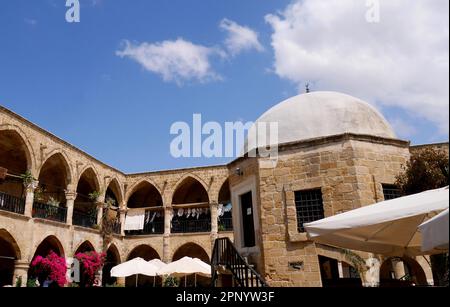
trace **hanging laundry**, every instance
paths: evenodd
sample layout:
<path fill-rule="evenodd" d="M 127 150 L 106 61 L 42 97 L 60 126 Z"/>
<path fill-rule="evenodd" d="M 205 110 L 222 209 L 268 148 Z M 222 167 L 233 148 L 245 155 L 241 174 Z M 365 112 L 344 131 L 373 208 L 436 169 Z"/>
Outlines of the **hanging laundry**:
<path fill-rule="evenodd" d="M 154 212 L 152 217 L 150 221 L 150 223 L 153 223 L 154 220 L 156 215 L 157 215 L 157 212 Z"/>
<path fill-rule="evenodd" d="M 232 211 L 232 205 L 233 204 L 229 203 L 224 207 L 224 212 L 228 212 Z"/>
<path fill-rule="evenodd" d="M 137 209 L 139 210 L 132 210 L 128 211 L 125 220 L 124 230 L 142 230 L 144 229 L 145 219 L 145 210 L 141 209 Z"/>
<path fill-rule="evenodd" d="M 183 215 L 184 211 L 184 210 L 185 209 L 181 208 L 177 210 L 179 211 L 177 213 L 178 217 L 181 217 Z"/>

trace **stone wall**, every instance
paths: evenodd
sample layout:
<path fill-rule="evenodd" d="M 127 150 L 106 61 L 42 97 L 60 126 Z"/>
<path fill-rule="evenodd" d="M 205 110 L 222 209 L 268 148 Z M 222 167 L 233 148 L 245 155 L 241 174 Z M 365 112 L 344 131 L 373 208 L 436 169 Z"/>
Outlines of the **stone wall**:
<path fill-rule="evenodd" d="M 382 200 L 381 183 L 393 183 L 395 175 L 401 170 L 401 166 L 409 157 L 408 142 L 353 136 L 343 136 L 324 140 L 309 142 L 281 149 L 277 166 L 272 169 L 260 169 L 260 197 L 263 257 L 265 265 L 263 273 L 272 286 L 321 286 L 320 270 L 317 256 L 324 253 L 322 249 L 307 239 L 306 233 L 298 233 L 294 191 L 321 188 L 325 217 L 337 214 Z M 302 269 L 295 269 L 291 264 L 296 262 L 303 263 Z M 363 252 L 358 254 L 366 256 Z M 363 277 L 365 272 L 360 272 Z"/>

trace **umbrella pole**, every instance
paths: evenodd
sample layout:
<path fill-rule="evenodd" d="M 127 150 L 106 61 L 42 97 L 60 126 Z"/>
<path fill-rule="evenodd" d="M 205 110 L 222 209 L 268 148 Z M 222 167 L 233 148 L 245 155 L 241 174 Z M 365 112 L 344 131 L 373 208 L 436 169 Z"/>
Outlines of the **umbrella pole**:
<path fill-rule="evenodd" d="M 185 289 L 187 286 L 187 275 L 185 275 Z"/>
<path fill-rule="evenodd" d="M 196 277 L 196 273 L 194 274 L 195 278 L 195 288 L 196 286 L 197 278 Z"/>
<path fill-rule="evenodd" d="M 153 287 L 155 287 L 155 282 L 156 276 L 154 276 L 154 280 Z"/>
<path fill-rule="evenodd" d="M 138 286 L 138 275 L 140 274 L 136 274 L 136 289 Z"/>

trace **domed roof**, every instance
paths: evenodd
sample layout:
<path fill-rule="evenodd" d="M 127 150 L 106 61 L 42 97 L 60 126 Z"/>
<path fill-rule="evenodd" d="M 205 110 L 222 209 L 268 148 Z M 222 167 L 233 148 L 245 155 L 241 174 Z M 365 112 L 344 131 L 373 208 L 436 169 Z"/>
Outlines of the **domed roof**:
<path fill-rule="evenodd" d="M 251 145 L 256 143 L 254 129 L 258 127 L 258 123 L 266 123 L 268 129 L 264 132 L 269 140 L 263 144 L 272 145 L 276 143 L 269 139 L 269 123 L 274 122 L 278 122 L 278 144 L 286 143 L 341 134 L 348 133 L 368 135 L 390 138 L 396 138 L 395 134 L 387 121 L 377 110 L 367 103 L 357 98 L 344 94 L 336 92 L 312 92 L 292 97 L 274 106 L 261 116 L 255 123 L 249 132 L 247 142 L 251 148 L 255 147 Z M 262 144 L 258 144 L 259 148 Z"/>

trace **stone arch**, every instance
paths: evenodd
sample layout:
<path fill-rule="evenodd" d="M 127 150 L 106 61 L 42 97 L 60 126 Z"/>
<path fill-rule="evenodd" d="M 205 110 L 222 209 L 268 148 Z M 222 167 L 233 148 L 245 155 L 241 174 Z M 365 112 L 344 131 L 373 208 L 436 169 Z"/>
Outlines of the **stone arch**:
<path fill-rule="evenodd" d="M 93 252 L 95 251 L 95 247 L 94 246 L 89 240 L 85 240 L 85 241 L 78 245 L 78 246 L 75 250 L 73 254 L 74 256 L 79 253 Z"/>
<path fill-rule="evenodd" d="M 0 125 L 0 136 L 2 135 L 1 134 L 8 131 L 12 132 L 17 136 L 18 136 L 24 147 L 25 156 L 27 161 L 27 169 L 32 171 L 33 172 L 35 170 L 36 166 L 36 159 L 33 147 L 30 142 L 29 139 L 19 126 L 15 126 L 17 125 L 5 124 L 7 125 Z M 2 141 L 0 137 L 0 146 Z"/>
<path fill-rule="evenodd" d="M 47 157 L 47 158 L 41 166 L 38 173 L 39 189 L 35 191 L 35 199 L 36 201 L 45 203 L 52 198 L 56 200 L 60 203 L 65 203 L 65 192 L 72 179 L 72 172 L 66 155 L 60 151 L 56 151 Z"/>
<path fill-rule="evenodd" d="M 99 192 L 100 184 L 98 178 L 99 178 L 94 168 L 90 167 L 86 167 L 81 174 L 78 179 L 76 187 L 76 198 L 74 202 L 74 206 L 72 218 L 73 224 L 76 225 L 85 227 L 92 228 L 97 224 L 97 199 L 91 199 L 90 194 L 94 192 L 94 191 Z"/>
<path fill-rule="evenodd" d="M 106 252 L 106 257 L 104 265 L 102 269 L 102 284 L 105 285 L 110 285 L 114 284 L 118 281 L 115 277 L 111 277 L 111 276 L 110 272 L 113 267 L 121 263 L 121 261 L 120 254 L 118 249 L 114 243 L 111 243 Z"/>
<path fill-rule="evenodd" d="M 142 258 L 147 261 L 154 259 L 161 259 L 160 255 L 158 254 L 157 250 L 148 244 L 141 244 L 134 247 L 128 255 L 126 260 L 131 260 L 137 257 Z M 160 286 L 161 282 L 161 277 L 156 278 L 144 276 L 140 275 L 137 279 L 137 283 L 139 287 L 152 287 L 154 283 Z M 126 287 L 136 287 L 136 276 L 131 276 L 126 278 Z"/>
<path fill-rule="evenodd" d="M 146 179 L 140 181 L 136 184 L 133 187 L 128 195 L 127 202 L 127 207 L 136 208 L 136 206 L 142 207 L 143 204 L 145 208 L 146 207 L 163 207 L 163 201 L 161 193 L 159 189 L 152 183 Z M 138 201 L 142 203 L 142 205 L 137 205 Z"/>
<path fill-rule="evenodd" d="M 93 181 L 95 185 L 95 189 L 99 192 L 101 187 L 98 173 L 95 168 L 91 165 L 87 165 L 79 172 L 78 177 L 76 181 L 77 186 L 79 182 L 81 178 L 81 177 L 87 173 L 89 173 L 91 177 L 91 178 L 95 179 Z"/>
<path fill-rule="evenodd" d="M 342 278 L 347 278 L 359 279 L 361 283 L 356 284 L 357 280 L 355 280 L 349 285 L 354 286 L 362 286 L 365 282 L 367 268 L 365 259 L 358 254 L 352 251 L 345 252 L 343 250 L 328 246 L 320 245 L 320 248 L 317 248 L 317 253 L 319 260 L 319 267 L 321 274 L 322 282 L 323 286 L 328 286 L 323 283 L 323 274 L 321 265 L 320 260 L 322 257 L 341 262 L 342 269 L 346 269 L 349 271 L 343 270 L 343 276 Z M 345 286 L 347 283 L 336 283 L 331 286 Z M 355 276 L 350 276 L 350 270 L 359 275 L 358 278 Z"/>
<path fill-rule="evenodd" d="M 106 186 L 105 193 L 105 200 L 106 202 L 106 197 L 108 197 L 108 190 L 112 190 L 111 191 L 114 195 L 116 199 L 116 203 L 115 206 L 120 207 L 120 206 L 123 202 L 124 197 L 123 195 L 123 191 L 118 179 L 115 177 L 113 177 L 108 183 Z"/>
<path fill-rule="evenodd" d="M 389 286 L 393 286 L 418 285 L 423 286 L 428 284 L 425 272 L 421 265 L 414 259 L 406 256 L 402 257 L 391 257 L 386 259 L 385 258 L 380 267 L 380 287 Z"/>
<path fill-rule="evenodd" d="M 56 149 L 47 154 L 45 160 L 42 162 L 38 171 L 38 175 L 41 172 L 43 167 L 47 161 L 57 156 L 60 158 L 60 163 L 61 161 L 64 166 L 66 171 L 66 179 L 69 185 L 70 184 L 74 181 L 74 176 L 75 174 L 72 168 L 71 160 L 70 160 L 68 156 L 63 150 L 59 149 Z"/>
<path fill-rule="evenodd" d="M 210 258 L 209 254 L 206 249 L 202 244 L 198 242 L 191 241 L 189 242 L 185 242 L 178 245 L 174 250 L 174 252 L 172 256 L 172 261 L 175 261 L 180 259 L 186 256 L 194 258 L 198 258 L 203 261 L 209 264 L 210 262 Z"/>
<path fill-rule="evenodd" d="M 210 264 L 210 258 L 205 248 L 200 245 L 196 243 L 191 242 L 187 242 L 178 247 L 175 251 L 172 257 L 172 261 L 176 261 L 182 258 L 187 256 L 193 258 L 197 258 L 201 260 L 206 263 Z M 210 278 L 199 276 L 191 275 L 185 277 L 181 283 L 181 284 L 185 283 L 187 287 L 188 286 L 193 286 L 194 284 L 204 286 L 209 286 L 211 282 Z"/>
<path fill-rule="evenodd" d="M 160 188 L 153 180 L 149 178 L 145 178 L 145 179 L 140 180 L 133 184 L 128 190 L 125 196 L 124 200 L 128 203 L 129 199 L 136 191 L 139 187 L 141 185 L 146 183 L 152 186 L 158 193 L 161 197 L 162 199 L 162 192 Z"/>
<path fill-rule="evenodd" d="M 13 280 L 15 264 L 15 261 L 21 259 L 21 252 L 19 247 L 16 241 L 12 235 L 5 229 L 0 229 L 0 287 L 7 285 L 12 285 L 14 281 Z"/>
<path fill-rule="evenodd" d="M 172 204 L 196 203 L 197 202 L 209 202 L 210 200 L 209 190 L 208 186 L 204 183 L 202 179 L 195 175 L 190 173 L 182 177 L 174 186 L 171 199 Z M 192 192 L 193 189 L 196 192 Z M 198 195 L 191 195 L 196 194 Z"/>
<path fill-rule="evenodd" d="M 225 201 L 226 200 L 231 201 L 231 195 L 229 183 L 229 178 L 226 178 L 220 185 L 216 199 L 217 199 L 218 203 L 221 203 Z"/>
<path fill-rule="evenodd" d="M 51 250 L 61 257 L 65 257 L 65 252 L 62 244 L 60 240 L 54 235 L 49 235 L 39 243 L 39 245 L 35 248 L 35 252 L 33 257 L 31 261 L 38 255 L 44 257 L 48 255 L 48 254 Z"/>
<path fill-rule="evenodd" d="M 8 243 L 13 250 L 15 255 L 15 259 L 19 261 L 22 257 L 20 248 L 17 242 L 14 238 L 7 230 L 3 228 L 4 229 L 0 229 L 0 239 L 3 240 Z M 2 251 L 1 247 L 0 249 L 0 253 Z"/>
<path fill-rule="evenodd" d="M 17 176 L 27 173 L 30 169 L 34 177 L 36 175 L 34 169 L 34 162 L 31 149 L 25 136 L 21 131 L 21 130 L 13 126 L 5 126 L 0 129 L 0 167 L 3 167 L 7 169 L 9 174 L 17 175 L 14 177 L 8 176 L 3 180 L 0 181 L 0 192 L 5 193 L 13 197 L 20 198 L 25 198 L 25 189 L 23 185 L 23 180 Z"/>

